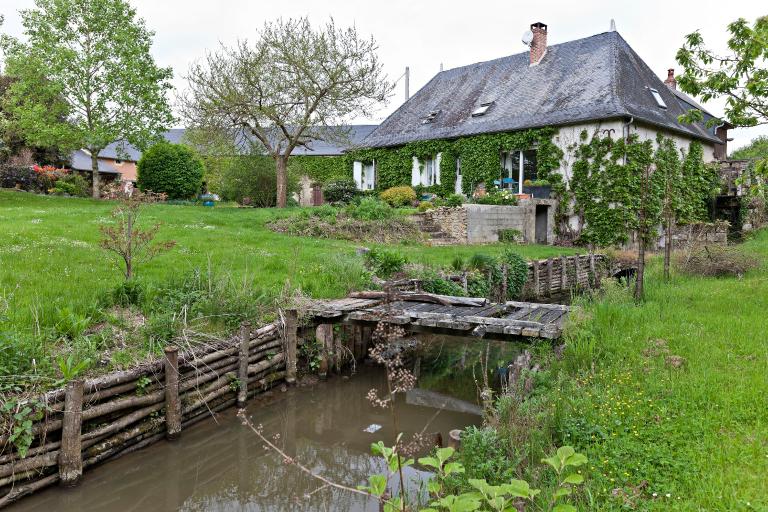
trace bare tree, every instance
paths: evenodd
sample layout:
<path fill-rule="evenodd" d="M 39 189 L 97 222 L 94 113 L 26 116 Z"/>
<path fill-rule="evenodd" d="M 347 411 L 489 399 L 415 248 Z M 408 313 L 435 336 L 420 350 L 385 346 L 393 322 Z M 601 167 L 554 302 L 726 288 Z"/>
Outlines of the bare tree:
<path fill-rule="evenodd" d="M 275 160 L 277 177 L 277 207 L 286 206 L 287 190 L 287 165 L 290 155 L 297 147 L 308 146 L 314 140 L 325 140 L 340 134 L 330 133 L 326 127 L 343 125 L 356 116 L 370 116 L 376 107 L 387 99 L 393 87 L 387 79 L 376 54 L 378 48 L 375 40 L 362 38 L 355 27 L 343 29 L 337 27 L 332 19 L 325 26 L 315 29 L 306 17 L 265 23 L 254 42 L 240 41 L 233 47 L 222 46 L 218 51 L 208 53 L 203 61 L 192 65 L 187 75 L 188 89 L 180 98 L 181 111 L 189 126 L 195 128 L 215 128 L 227 130 L 234 139 L 248 145 L 255 141 Z"/>

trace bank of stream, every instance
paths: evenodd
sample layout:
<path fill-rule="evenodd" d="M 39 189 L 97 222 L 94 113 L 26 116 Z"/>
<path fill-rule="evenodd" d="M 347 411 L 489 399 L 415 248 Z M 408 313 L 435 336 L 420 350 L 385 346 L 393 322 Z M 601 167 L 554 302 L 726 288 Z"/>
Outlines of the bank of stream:
<path fill-rule="evenodd" d="M 256 435 L 240 423 L 233 407 L 185 430 L 178 441 L 159 443 L 99 466 L 88 472 L 79 486 L 71 489 L 52 487 L 22 500 L 9 509 L 16 511 L 51 510 L 63 512 L 108 510 L 112 512 L 147 510 L 159 511 L 330 510 L 377 511 L 379 505 L 358 495 L 327 489 L 314 493 L 310 499 L 303 497 L 319 488 L 319 482 L 293 466 L 284 464 L 276 453 L 267 451 Z M 382 368 L 358 364 L 357 374 L 290 388 L 277 388 L 248 402 L 247 410 L 254 424 L 262 426 L 264 433 L 305 465 L 333 480 L 353 487 L 366 481 L 368 475 L 384 471 L 384 461 L 370 453 L 370 444 L 380 440 L 392 445 L 395 437 L 390 411 L 375 407 L 365 398 L 370 389 L 386 390 L 386 376 Z M 482 381 L 480 360 L 487 351 L 491 377 L 520 350 L 517 344 L 440 336 L 425 337 L 413 361 L 418 361 L 419 385 L 409 393 L 397 396 L 396 407 L 401 431 L 407 435 L 423 431 L 431 435 L 439 433 L 446 442 L 449 430 L 481 424 L 475 381 Z M 408 468 L 408 484 L 414 491 L 429 474 L 418 468 Z"/>

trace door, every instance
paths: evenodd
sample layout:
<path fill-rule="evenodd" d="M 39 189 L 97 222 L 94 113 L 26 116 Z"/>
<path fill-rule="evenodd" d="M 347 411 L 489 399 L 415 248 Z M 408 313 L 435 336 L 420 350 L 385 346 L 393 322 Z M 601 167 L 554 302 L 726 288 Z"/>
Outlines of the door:
<path fill-rule="evenodd" d="M 323 203 L 323 197 L 322 188 L 320 184 L 313 184 L 312 189 L 312 206 L 321 206 Z"/>
<path fill-rule="evenodd" d="M 537 204 L 535 212 L 535 240 L 537 244 L 547 244 L 548 242 L 547 238 L 548 232 L 548 206 L 538 205 Z"/>

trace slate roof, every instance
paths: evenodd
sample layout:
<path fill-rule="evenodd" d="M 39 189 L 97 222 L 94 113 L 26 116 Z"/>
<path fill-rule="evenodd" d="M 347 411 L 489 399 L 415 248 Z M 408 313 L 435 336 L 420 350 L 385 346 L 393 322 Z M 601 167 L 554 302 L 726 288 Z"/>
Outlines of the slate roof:
<path fill-rule="evenodd" d="M 617 32 L 613 31 L 548 47 L 546 54 L 538 65 L 530 66 L 528 52 L 448 70 L 441 72 L 389 117 L 362 142 L 365 147 L 380 147 L 401 145 L 410 141 L 452 138 L 483 133 L 504 132 L 538 127 L 563 125 L 589 121 L 628 117 L 707 141 L 721 142 L 701 125 L 686 125 L 678 122 L 677 117 L 684 112 L 676 97 L 640 58 Z M 495 102 L 484 116 L 472 117 L 471 112 L 485 102 Z M 668 108 L 659 108 L 648 87 L 658 90 Z M 431 123 L 424 124 L 422 120 L 432 112 L 438 112 Z"/>
<path fill-rule="evenodd" d="M 357 146 L 375 129 L 377 125 L 350 125 L 348 132 L 349 144 L 317 140 L 313 142 L 307 147 L 296 148 L 291 155 L 332 156 L 342 155 L 344 151 Z M 111 144 L 99 153 L 100 159 L 110 159 L 130 161 L 137 162 L 141 157 L 141 151 L 129 144 L 124 144 L 121 151 L 120 143 L 116 142 Z M 91 171 L 90 155 L 83 150 L 77 150 L 71 156 L 70 165 L 73 170 Z M 186 129 L 171 129 L 163 134 L 164 138 L 170 143 L 181 143 Z M 99 170 L 103 173 L 121 173 L 115 167 L 102 160 L 99 160 Z"/>

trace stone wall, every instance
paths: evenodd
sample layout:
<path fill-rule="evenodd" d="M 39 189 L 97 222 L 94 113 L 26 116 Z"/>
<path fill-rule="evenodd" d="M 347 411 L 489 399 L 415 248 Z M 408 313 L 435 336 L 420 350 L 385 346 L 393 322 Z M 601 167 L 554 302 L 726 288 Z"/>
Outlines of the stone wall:
<path fill-rule="evenodd" d="M 687 248 L 692 245 L 727 245 L 728 239 L 729 223 L 724 221 L 719 221 L 714 223 L 697 223 L 686 225 L 674 226 L 672 236 L 672 248 L 675 250 Z M 664 247 L 664 243 L 663 239 L 660 243 L 660 247 Z"/>
<path fill-rule="evenodd" d="M 433 222 L 444 232 L 452 238 L 462 243 L 466 243 L 467 239 L 467 211 L 465 207 L 441 207 L 436 209 L 430 210 L 424 213 L 425 219 Z"/>

